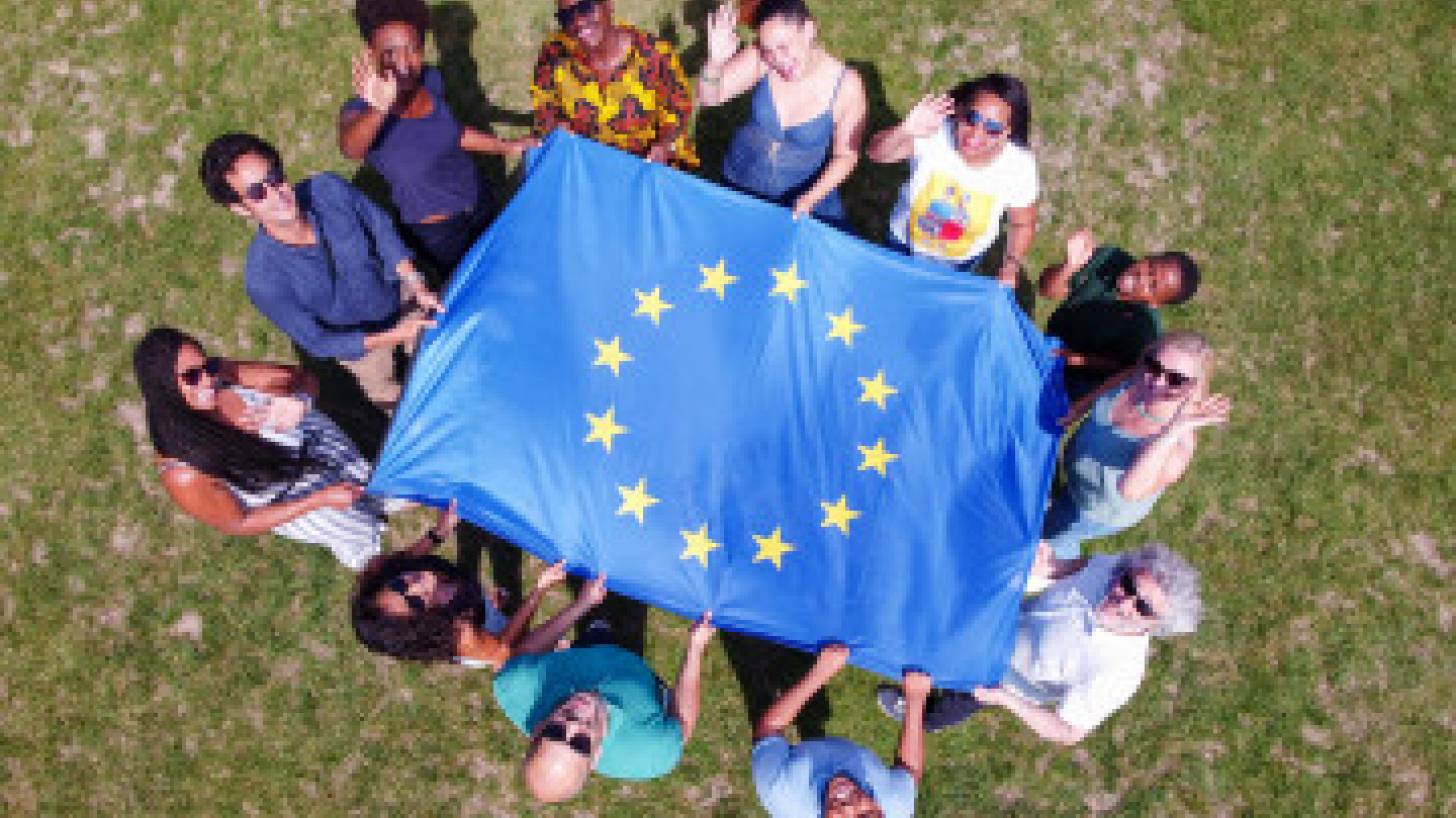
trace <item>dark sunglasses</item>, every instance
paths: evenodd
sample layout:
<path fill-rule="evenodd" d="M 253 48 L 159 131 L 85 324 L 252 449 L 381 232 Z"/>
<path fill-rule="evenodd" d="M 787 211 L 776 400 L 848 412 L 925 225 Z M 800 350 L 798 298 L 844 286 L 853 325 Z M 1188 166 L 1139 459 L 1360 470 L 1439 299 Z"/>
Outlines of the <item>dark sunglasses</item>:
<path fill-rule="evenodd" d="M 404 598 L 409 608 L 415 612 L 422 612 L 426 610 L 427 604 L 425 598 L 409 593 L 409 583 L 402 577 L 395 577 L 388 582 L 386 588 Z"/>
<path fill-rule="evenodd" d="M 556 20 L 561 28 L 567 28 L 580 16 L 584 16 L 593 12 L 602 0 L 578 0 L 578 2 L 566 7 L 558 9 L 555 13 Z"/>
<path fill-rule="evenodd" d="M 984 116 L 978 111 L 971 109 L 960 114 L 961 120 L 968 126 L 980 125 L 988 135 L 995 136 L 1000 135 L 1008 130 L 1008 126 L 1001 121 Z"/>
<path fill-rule="evenodd" d="M 547 740 L 564 743 L 575 752 L 585 757 L 590 757 L 592 750 L 592 740 L 589 736 L 578 733 L 568 738 L 565 724 L 557 722 L 550 722 L 543 727 L 540 736 L 543 740 Z"/>
<path fill-rule="evenodd" d="M 204 364 L 183 370 L 179 376 L 181 381 L 188 386 L 197 386 L 204 373 L 216 378 L 220 370 L 220 358 L 207 358 Z"/>
<path fill-rule="evenodd" d="M 1124 597 L 1135 600 L 1134 606 L 1136 611 L 1145 618 L 1152 619 L 1158 619 L 1157 614 L 1149 603 L 1139 595 L 1136 582 L 1132 574 L 1128 572 L 1123 572 L 1119 580 L 1119 587 Z"/>
<path fill-rule="evenodd" d="M 1196 382 L 1197 378 L 1193 376 L 1167 368 L 1160 362 L 1154 354 L 1149 353 L 1143 356 L 1142 363 L 1146 371 L 1155 378 L 1163 378 L 1172 388 L 1181 388 Z"/>
<path fill-rule="evenodd" d="M 282 170 L 277 168 L 271 168 L 268 173 L 262 180 L 251 183 L 242 190 L 241 195 L 245 200 L 253 202 L 260 202 L 267 198 L 269 189 L 278 187 L 286 183 L 286 177 Z"/>

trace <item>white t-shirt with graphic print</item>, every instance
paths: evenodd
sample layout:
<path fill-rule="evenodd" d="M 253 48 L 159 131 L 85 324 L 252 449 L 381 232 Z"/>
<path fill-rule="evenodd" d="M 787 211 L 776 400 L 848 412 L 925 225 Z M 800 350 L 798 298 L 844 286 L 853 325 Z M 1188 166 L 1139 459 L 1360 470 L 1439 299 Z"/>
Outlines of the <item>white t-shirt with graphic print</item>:
<path fill-rule="evenodd" d="M 1008 141 L 992 163 L 982 167 L 969 167 L 955 149 L 954 121 L 948 118 L 938 133 L 916 140 L 910 161 L 911 177 L 901 188 L 890 222 L 891 234 L 919 254 L 951 261 L 961 261 L 981 255 L 996 241 L 1005 209 L 1027 207 L 1036 201 L 1039 191 L 1036 164 L 1032 151 Z"/>

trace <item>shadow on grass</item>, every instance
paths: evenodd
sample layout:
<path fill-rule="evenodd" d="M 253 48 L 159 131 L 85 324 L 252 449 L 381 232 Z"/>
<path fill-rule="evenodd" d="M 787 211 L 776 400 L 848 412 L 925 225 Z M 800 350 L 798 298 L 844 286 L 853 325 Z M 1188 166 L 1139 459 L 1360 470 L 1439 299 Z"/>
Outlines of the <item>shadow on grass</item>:
<path fill-rule="evenodd" d="M 802 679 L 815 662 L 815 657 L 811 654 L 771 642 L 736 633 L 721 632 L 721 642 L 739 684 L 746 707 L 750 730 L 755 726 L 765 711 L 790 687 Z M 823 737 L 831 708 L 822 688 L 806 705 L 795 720 L 801 740 Z"/>
<path fill-rule="evenodd" d="M 489 558 L 492 581 L 487 584 L 508 591 L 509 597 L 502 611 L 508 616 L 514 613 L 524 599 L 523 584 L 523 555 L 521 550 L 509 541 L 492 532 L 462 520 L 456 534 L 457 552 L 457 564 L 467 575 L 477 577 L 481 576 L 482 556 Z"/>

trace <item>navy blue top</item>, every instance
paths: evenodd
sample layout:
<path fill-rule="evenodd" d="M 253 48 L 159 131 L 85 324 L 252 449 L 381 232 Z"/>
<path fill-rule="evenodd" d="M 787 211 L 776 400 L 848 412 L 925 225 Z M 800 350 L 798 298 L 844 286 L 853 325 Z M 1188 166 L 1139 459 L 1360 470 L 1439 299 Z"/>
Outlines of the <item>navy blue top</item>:
<path fill-rule="evenodd" d="M 435 67 L 424 67 L 421 84 L 431 97 L 432 110 L 421 119 L 388 115 L 365 157 L 365 162 L 388 181 L 403 223 L 418 223 L 433 215 L 451 215 L 475 209 L 480 193 L 476 168 L 469 155 L 459 144 L 463 128 L 455 118 L 444 98 L 442 76 Z M 369 104 L 356 95 L 343 105 L 343 112 L 368 111 Z"/>
<path fill-rule="evenodd" d="M 736 132 L 724 159 L 723 174 L 725 181 L 734 187 L 784 205 L 792 205 L 796 198 L 811 187 L 828 158 L 834 135 L 832 105 L 843 77 L 842 71 L 828 105 L 822 113 L 807 121 L 788 128 L 782 127 L 774 102 L 767 72 L 755 86 L 751 99 L 751 116 Z M 829 220 L 843 220 L 844 210 L 836 189 L 815 207 L 814 215 Z"/>
<path fill-rule="evenodd" d="M 321 358 L 358 359 L 365 354 L 363 335 L 388 329 L 397 319 L 400 308 L 399 280 L 396 268 L 401 260 L 412 257 L 398 236 L 388 214 L 342 178 L 330 173 L 321 173 L 294 186 L 300 208 L 314 228 L 319 241 L 307 247 L 280 243 L 260 227 L 249 246 L 245 267 L 245 288 L 255 307 L 309 353 Z"/>

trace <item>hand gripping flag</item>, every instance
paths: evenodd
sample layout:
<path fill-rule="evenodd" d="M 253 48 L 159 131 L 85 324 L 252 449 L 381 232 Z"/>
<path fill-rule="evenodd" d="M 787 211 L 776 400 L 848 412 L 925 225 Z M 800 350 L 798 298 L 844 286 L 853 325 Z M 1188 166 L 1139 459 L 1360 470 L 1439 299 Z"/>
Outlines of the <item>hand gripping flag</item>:
<path fill-rule="evenodd" d="M 834 639 L 849 645 L 854 664 L 895 678 L 907 667 L 923 669 L 944 686 L 961 688 L 999 680 L 1013 642 L 1021 592 L 1039 533 L 1065 399 L 1051 346 L 994 281 L 928 267 L 779 208 L 585 140 L 557 133 L 548 140 L 528 180 L 456 272 L 439 326 L 425 339 L 369 489 L 438 505 L 457 498 L 461 514 L 549 562 L 564 558 L 576 574 L 606 573 L 610 589 L 690 618 L 710 609 L 718 626 L 809 649 Z"/>

